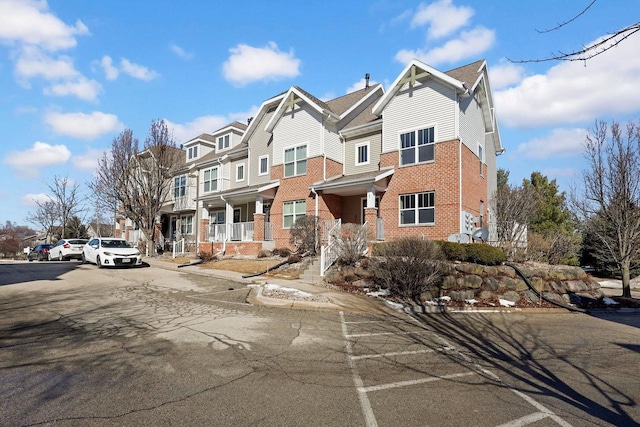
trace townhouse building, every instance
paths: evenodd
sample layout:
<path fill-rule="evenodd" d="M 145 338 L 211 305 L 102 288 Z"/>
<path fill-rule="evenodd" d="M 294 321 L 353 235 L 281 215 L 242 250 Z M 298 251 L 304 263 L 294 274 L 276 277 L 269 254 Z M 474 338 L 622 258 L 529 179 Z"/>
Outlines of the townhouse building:
<path fill-rule="evenodd" d="M 324 232 L 345 223 L 364 224 L 371 240 L 386 240 L 409 236 L 446 240 L 451 234 L 470 234 L 478 228 L 494 229 L 491 199 L 497 187 L 497 158 L 504 150 L 501 144 L 486 62 L 482 60 L 445 72 L 414 59 L 402 71 L 386 91 L 380 84 L 369 85 L 369 78 L 363 88 L 335 99 L 323 101 L 296 86 L 263 102 L 257 114 L 246 124 L 234 122 L 210 134 L 203 134 L 183 144 L 186 164 L 173 179 L 172 197 L 161 214 L 161 233 L 168 242 L 183 238 L 198 252 L 256 255 L 261 248 L 289 247 L 289 229 L 299 216 L 314 215 L 321 218 Z"/>

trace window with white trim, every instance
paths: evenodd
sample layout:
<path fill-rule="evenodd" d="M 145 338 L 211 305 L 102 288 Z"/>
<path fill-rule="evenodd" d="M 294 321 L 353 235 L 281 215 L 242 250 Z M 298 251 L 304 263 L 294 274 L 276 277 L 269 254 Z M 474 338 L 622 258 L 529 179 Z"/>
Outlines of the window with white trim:
<path fill-rule="evenodd" d="M 203 184 L 203 189 L 205 193 L 219 190 L 218 185 L 218 180 L 219 170 L 218 166 L 213 168 L 207 169 L 204 171 Z"/>
<path fill-rule="evenodd" d="M 417 193 L 401 195 L 399 197 L 400 225 L 410 225 L 431 224 L 435 224 L 435 192 L 430 192 Z"/>
<path fill-rule="evenodd" d="M 182 176 L 175 177 L 174 180 L 174 198 L 178 198 L 183 197 L 186 195 L 186 175 L 180 175 Z"/>
<path fill-rule="evenodd" d="M 218 150 L 221 150 L 229 148 L 230 141 L 230 137 L 229 135 L 225 135 L 218 138 Z"/>
<path fill-rule="evenodd" d="M 198 147 L 196 146 L 192 147 L 189 147 L 187 153 L 188 153 L 188 157 L 189 161 L 191 159 L 197 158 L 198 154 Z"/>
<path fill-rule="evenodd" d="M 218 211 L 214 211 L 210 212 L 209 218 L 210 220 L 210 224 L 224 224 L 225 222 L 225 212 L 224 210 L 220 210 Z"/>
<path fill-rule="evenodd" d="M 284 176 L 289 177 L 306 174 L 307 158 L 307 144 L 290 148 L 284 149 Z"/>
<path fill-rule="evenodd" d="M 193 216 L 191 215 L 187 215 L 185 216 L 181 216 L 181 223 L 180 228 L 181 234 L 185 235 L 186 234 L 193 234 Z"/>
<path fill-rule="evenodd" d="M 290 228 L 294 224 L 297 219 L 306 215 L 306 200 L 299 200 L 295 201 L 283 202 L 283 228 Z"/>
<path fill-rule="evenodd" d="M 434 161 L 435 135 L 435 127 L 430 127 L 428 128 L 420 129 L 400 134 L 400 161 L 401 165 L 407 165 Z"/>
<path fill-rule="evenodd" d="M 369 141 L 355 145 L 355 164 L 356 166 L 369 164 L 370 162 L 369 156 L 370 148 L 370 142 Z"/>
<path fill-rule="evenodd" d="M 483 164 L 484 162 L 484 153 L 483 146 L 479 144 L 477 145 L 478 149 L 479 167 L 479 171 L 481 176 L 484 176 Z"/>
<path fill-rule="evenodd" d="M 239 182 L 244 180 L 244 168 L 245 166 L 243 162 L 242 164 L 240 164 L 236 165 L 236 182 Z"/>
<path fill-rule="evenodd" d="M 259 157 L 259 170 L 258 175 L 264 175 L 268 174 L 269 170 L 269 157 L 268 155 L 264 155 Z"/>

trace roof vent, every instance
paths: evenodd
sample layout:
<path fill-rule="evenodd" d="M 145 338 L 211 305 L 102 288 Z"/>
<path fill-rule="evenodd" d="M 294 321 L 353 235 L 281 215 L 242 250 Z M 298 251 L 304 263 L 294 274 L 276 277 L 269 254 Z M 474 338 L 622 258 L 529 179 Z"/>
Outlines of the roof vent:
<path fill-rule="evenodd" d="M 369 87 L 370 74 L 368 73 L 366 73 L 365 76 L 365 89 L 368 89 Z"/>
<path fill-rule="evenodd" d="M 253 120 L 253 117 L 249 117 L 247 120 L 247 125 L 250 125 L 252 120 Z"/>

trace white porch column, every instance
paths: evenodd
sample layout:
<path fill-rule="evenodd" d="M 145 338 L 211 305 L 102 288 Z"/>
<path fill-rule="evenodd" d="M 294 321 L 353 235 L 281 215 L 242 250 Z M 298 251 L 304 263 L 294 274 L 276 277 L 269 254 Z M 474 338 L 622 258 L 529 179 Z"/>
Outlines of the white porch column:
<path fill-rule="evenodd" d="M 263 208 L 263 197 L 262 195 L 258 195 L 256 196 L 255 205 L 255 213 L 259 214 L 263 214 L 264 213 Z"/>
<path fill-rule="evenodd" d="M 368 208 L 376 208 L 375 201 L 376 198 L 374 186 L 370 186 L 368 190 L 367 189 L 366 206 Z"/>

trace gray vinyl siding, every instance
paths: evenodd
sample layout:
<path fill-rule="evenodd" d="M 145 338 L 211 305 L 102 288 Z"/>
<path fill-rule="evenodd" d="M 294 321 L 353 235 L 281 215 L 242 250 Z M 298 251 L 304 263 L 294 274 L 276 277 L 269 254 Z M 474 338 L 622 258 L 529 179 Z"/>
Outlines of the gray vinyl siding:
<path fill-rule="evenodd" d="M 411 89 L 405 87 L 389 102 L 383 112 L 382 153 L 398 151 L 399 147 L 399 134 L 407 130 L 417 129 L 425 125 L 435 124 L 435 142 L 452 140 L 456 138 L 456 113 L 457 109 L 455 89 L 432 80 L 427 80 L 424 84 L 415 86 Z"/>
<path fill-rule="evenodd" d="M 321 117 L 319 113 L 305 104 L 297 104 L 294 111 L 289 110 L 280 118 L 273 130 L 273 157 L 272 165 L 283 165 L 283 160 L 285 147 L 307 144 L 307 158 L 319 156 L 323 154 L 321 145 L 322 132 Z"/>
<path fill-rule="evenodd" d="M 250 185 L 266 183 L 270 181 L 270 173 L 273 160 L 273 146 L 270 142 L 272 135 L 264 130 L 266 125 L 272 117 L 275 110 L 265 114 L 257 125 L 255 131 L 249 140 L 250 160 L 248 171 L 250 181 Z M 265 175 L 259 175 L 259 158 L 265 155 L 269 155 L 269 172 Z"/>
<path fill-rule="evenodd" d="M 381 144 L 382 135 L 380 131 L 374 133 L 358 136 L 357 138 L 347 139 L 345 143 L 345 168 L 344 166 L 345 175 L 349 175 L 378 170 L 379 168 Z M 356 146 L 369 141 L 369 164 L 356 166 Z"/>
<path fill-rule="evenodd" d="M 337 132 L 335 125 L 325 126 L 324 133 L 324 152 L 327 158 L 335 161 L 339 163 L 343 163 L 343 157 L 342 142 Z"/>
<path fill-rule="evenodd" d="M 229 169 L 229 188 L 232 189 L 242 188 L 247 186 L 247 159 L 245 156 L 244 158 L 236 160 L 230 162 Z M 236 167 L 241 164 L 245 165 L 244 166 L 244 180 L 237 182 L 236 179 Z"/>
<path fill-rule="evenodd" d="M 481 144 L 484 148 L 488 147 L 485 143 L 485 131 L 482 110 L 475 97 L 469 97 L 460 99 L 459 121 L 460 135 L 462 143 L 468 147 L 473 152 L 477 154 L 477 144 Z M 485 149 L 485 151 L 485 157 L 487 154 Z"/>

